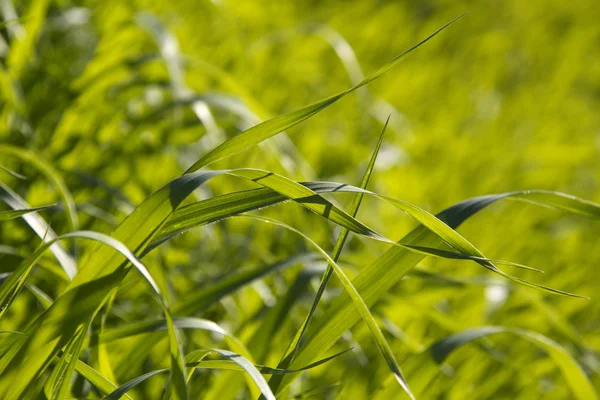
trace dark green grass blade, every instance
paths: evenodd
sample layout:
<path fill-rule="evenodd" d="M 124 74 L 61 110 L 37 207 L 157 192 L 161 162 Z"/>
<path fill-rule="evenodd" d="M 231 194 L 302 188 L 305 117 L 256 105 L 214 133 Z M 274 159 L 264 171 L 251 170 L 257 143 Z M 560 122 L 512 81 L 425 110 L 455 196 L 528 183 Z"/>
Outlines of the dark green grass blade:
<path fill-rule="evenodd" d="M 243 132 L 218 146 L 200 159 L 189 168 L 185 173 L 190 173 L 221 159 L 243 151 L 307 119 L 336 102 L 342 98 L 385 74 L 397 65 L 402 57 L 424 44 L 462 16 L 461 15 L 448 23 L 426 38 L 412 47 L 397 56 L 354 86 L 342 92 L 287 114 L 270 119 Z"/>

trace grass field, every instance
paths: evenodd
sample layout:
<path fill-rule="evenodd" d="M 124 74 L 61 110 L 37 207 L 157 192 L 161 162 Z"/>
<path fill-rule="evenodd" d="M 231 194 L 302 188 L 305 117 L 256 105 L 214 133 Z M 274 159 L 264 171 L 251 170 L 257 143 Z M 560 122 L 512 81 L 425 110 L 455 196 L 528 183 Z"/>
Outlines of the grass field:
<path fill-rule="evenodd" d="M 597 250 L 600 213 L 600 30 L 595 1 L 328 1 L 0 0 L 0 399 L 410 399 L 597 399 L 600 386 L 600 254 Z"/>

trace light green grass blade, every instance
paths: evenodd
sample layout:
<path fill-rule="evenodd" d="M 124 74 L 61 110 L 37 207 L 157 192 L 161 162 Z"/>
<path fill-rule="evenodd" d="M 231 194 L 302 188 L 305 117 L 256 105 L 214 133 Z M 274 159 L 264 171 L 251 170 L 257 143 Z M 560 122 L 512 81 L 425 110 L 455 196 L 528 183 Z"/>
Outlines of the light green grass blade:
<path fill-rule="evenodd" d="M 210 352 L 214 352 L 226 357 L 231 360 L 249 375 L 265 397 L 270 400 L 275 400 L 275 396 L 271 391 L 266 381 L 257 368 L 250 361 L 238 354 L 227 350 L 215 349 L 210 349 Z M 135 378 L 124 384 L 104 398 L 104 400 L 117 400 L 124 394 L 146 380 L 158 374 L 164 373 L 169 371 L 167 368 L 150 372 Z M 224 364 L 212 363 L 209 368 L 220 369 L 231 369 L 228 364 Z M 202 363 L 193 361 L 188 364 L 194 368 L 199 368 Z M 202 358 L 207 354 L 201 354 Z"/>
<path fill-rule="evenodd" d="M 290 113 L 270 119 L 243 132 L 218 146 L 200 159 L 189 168 L 185 173 L 190 173 L 221 159 L 243 151 L 307 119 L 363 86 L 382 76 L 397 65 L 403 56 L 411 52 L 431 39 L 463 15 L 461 15 L 448 23 L 422 41 L 395 57 L 383 66 L 349 89 Z"/>
<path fill-rule="evenodd" d="M 583 297 L 571 293 L 533 283 L 505 273 L 494 265 L 494 260 L 488 259 L 472 244 L 445 223 L 426 211 L 410 203 L 375 193 L 349 185 L 320 182 L 320 183 L 304 184 L 307 186 L 318 185 L 319 189 L 329 188 L 322 191 L 343 192 L 351 192 L 370 195 L 386 202 L 405 212 L 430 230 L 460 253 L 449 252 L 442 249 L 432 249 L 426 246 L 420 246 L 402 241 L 394 244 L 398 247 L 403 247 L 411 251 L 442 258 L 471 260 L 500 275 L 519 284 L 555 294 L 576 297 Z M 576 198 L 557 193 L 528 191 L 511 193 L 496 196 L 496 200 L 506 197 L 537 202 L 544 205 L 559 207 L 565 210 L 581 210 L 582 215 L 590 216 L 600 208 L 598 205 Z M 255 196 L 256 192 L 245 191 L 251 205 L 247 207 L 241 197 L 236 197 L 234 205 L 222 208 L 218 211 L 201 207 L 195 207 L 193 212 L 186 212 L 187 224 L 191 225 L 222 218 L 250 209 L 260 208 L 260 203 Z M 186 222 L 179 219 L 174 227 L 167 224 L 159 242 L 170 236 L 185 230 Z M 390 240 L 376 233 L 372 234 L 368 227 L 364 236 L 387 242 Z M 262 206 L 273 204 L 276 199 L 267 192 L 259 192 L 266 197 Z M 500 260 L 499 264 L 528 269 L 532 268 L 520 264 Z M 338 224 L 355 232 L 361 234 L 353 225 L 345 225 L 345 219 L 337 219 Z M 322 208 L 308 208 L 328 218 L 329 214 Z M 240 170 L 245 172 L 251 171 L 252 176 L 264 173 L 253 170 Z M 264 182 L 274 187 L 281 193 L 283 189 L 269 182 Z M 200 214 L 206 211 L 210 212 L 210 217 L 192 214 L 196 213 Z M 527 197 L 535 192 L 535 199 Z M 297 197 L 298 192 L 288 193 Z M 302 199 L 293 198 L 302 204 Z M 354 217 L 344 214 L 346 219 Z M 317 196 L 317 192 L 313 191 L 313 197 Z M 229 204 L 230 198 L 225 199 Z M 220 214 L 216 215 L 213 211 Z"/>
<path fill-rule="evenodd" d="M 185 356 L 185 365 L 193 371 L 197 369 L 213 369 L 246 372 L 259 387 L 264 390 L 263 394 L 269 393 L 268 388 L 263 386 L 263 382 L 267 384 L 261 374 L 286 374 L 300 372 L 319 366 L 340 356 L 349 350 L 338 353 L 296 370 L 286 370 L 258 365 L 254 365 L 242 356 L 227 350 L 217 349 L 197 349 Z M 133 379 L 118 388 L 107 395 L 103 400 L 114 400 L 118 399 L 132 389 L 150 378 L 156 375 L 168 372 L 168 369 L 159 369 L 147 373 Z M 203 360 L 211 353 L 216 353 L 226 358 L 219 360 Z M 259 375 L 261 379 L 255 380 Z M 272 396 L 272 394 L 266 394 L 266 396 Z M 188 381 L 191 376 L 191 372 L 188 379 Z M 107 387 L 105 383 L 103 387 Z"/>
<path fill-rule="evenodd" d="M 566 349 L 556 342 L 541 334 L 522 329 L 496 326 L 488 326 L 464 331 L 450 336 L 438 342 L 431 346 L 430 351 L 431 355 L 437 363 L 441 363 L 454 351 L 466 344 L 480 338 L 499 333 L 509 333 L 514 334 L 527 340 L 544 350 L 552 359 L 560 369 L 575 398 L 582 400 L 597 400 L 598 396 L 586 374 Z"/>
<path fill-rule="evenodd" d="M 68 339 L 96 313 L 113 289 L 118 286 L 130 268 L 129 262 L 124 262 L 122 256 L 113 249 L 106 247 L 98 247 L 85 261 L 85 266 L 66 289 L 45 312 L 24 331 L 27 335 L 2 344 L 9 346 L 8 350 L 0 361 L 0 370 L 9 372 L 0 374 L 0 395 L 8 399 L 19 398 L 29 384 L 47 367 L 48 363 L 66 343 Z M 214 174 L 209 172 L 183 176 L 174 180 L 151 196 L 133 211 L 115 231 L 112 236 L 138 253 L 151 239 L 181 202 L 194 190 Z M 13 378 L 19 376 L 18 381 Z"/>

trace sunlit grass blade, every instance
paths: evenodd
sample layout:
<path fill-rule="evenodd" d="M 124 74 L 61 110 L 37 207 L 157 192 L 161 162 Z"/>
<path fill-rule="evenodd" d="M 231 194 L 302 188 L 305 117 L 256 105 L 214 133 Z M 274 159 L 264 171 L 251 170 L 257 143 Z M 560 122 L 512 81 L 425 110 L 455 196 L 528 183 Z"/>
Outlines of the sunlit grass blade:
<path fill-rule="evenodd" d="M 349 185 L 340 185 L 332 191 L 340 192 L 344 191 L 370 195 L 386 202 L 405 212 L 429 229 L 462 255 L 435 249 L 430 250 L 425 246 L 417 246 L 401 241 L 395 245 L 409 250 L 437 257 L 456 259 L 469 259 L 506 278 L 520 284 L 556 294 L 577 297 L 583 297 L 567 292 L 554 289 L 518 278 L 507 274 L 495 266 L 493 262 L 482 254 L 475 246 L 445 223 L 426 211 L 410 203 L 375 193 Z M 564 202 L 574 209 L 584 209 L 589 216 L 595 210 L 600 209 L 596 204 L 572 197 L 565 197 L 561 194 L 544 192 L 544 196 L 537 196 L 538 203 L 548 196 L 552 197 L 552 205 L 557 203 L 562 205 L 563 209 L 567 209 Z M 251 197 L 251 207 L 246 207 L 243 200 L 238 199 L 234 207 L 223 207 L 223 215 L 233 215 L 249 208 L 259 208 L 258 203 L 253 203 L 256 199 Z M 297 196 L 302 192 L 282 192 L 288 186 L 280 187 L 279 176 L 272 174 L 276 179 L 274 184 L 267 182 L 261 183 L 274 188 L 281 193 Z M 521 198 L 535 192 L 528 191 L 484 197 L 488 201 L 492 197 L 496 200 L 507 197 Z M 345 225 L 347 219 L 354 218 L 344 213 L 345 219 L 338 219 L 334 222 L 357 233 L 362 233 L 351 225 Z M 263 172 L 243 169 L 235 171 L 235 175 L 242 171 L 244 177 L 260 176 Z M 367 237 L 389 242 L 389 240 L 376 233 L 367 228 Z M 308 208 L 328 218 L 330 214 L 321 207 Z M 267 197 L 263 204 L 273 204 L 274 199 L 268 193 L 260 192 Z M 181 223 L 177 225 L 176 232 L 182 232 L 185 226 Z M 501 264 L 523 267 L 519 264 L 502 261 Z M 190 218 L 188 224 L 199 223 L 198 219 Z M 319 205 L 322 200 L 311 200 L 310 205 L 315 202 Z M 303 204 L 302 198 L 291 198 Z M 285 185 L 293 183 L 281 179 Z M 311 199 L 318 195 L 315 191 Z M 217 217 L 212 213 L 210 219 Z M 559 198 L 562 202 L 558 202 L 554 198 Z M 164 239 L 175 233 L 169 233 Z M 321 188 L 327 184 L 321 183 Z M 298 185 L 294 185 L 295 190 Z M 194 212 L 199 212 L 197 208 Z M 187 213 L 188 217 L 192 213 Z"/>
<path fill-rule="evenodd" d="M 24 265 L 30 270 L 37 258 L 57 241 L 72 238 L 83 238 L 97 241 L 117 251 L 128 259 L 140 272 L 151 285 L 163 308 L 168 329 L 172 372 L 172 394 L 174 399 L 187 399 L 187 392 L 182 357 L 177 336 L 168 307 L 156 283 L 145 266 L 139 260 L 124 244 L 113 238 L 96 232 L 80 231 L 63 235 L 54 239 L 50 242 L 44 243 Z M 7 356 L 0 365 L 0 370 L 4 371 L 10 362 L 11 357 L 15 355 L 23 344 L 20 337 L 14 342 L 0 343 L 0 354 Z M 68 387 L 61 384 L 66 375 L 74 370 L 75 366 L 74 361 L 69 363 L 66 367 L 61 363 L 60 368 L 56 370 L 56 378 L 60 387 L 58 397 L 63 396 Z M 7 397 L 16 396 L 27 388 L 19 385 L 15 388 L 10 386 L 5 389 L 9 391 Z M 77 342 L 74 348 L 73 356 L 78 357 L 78 350 L 83 342 L 83 336 Z M 82 336 L 82 331 L 88 325 L 84 324 L 76 338 Z M 10 304 L 3 304 L 3 313 Z M 21 279 L 19 289 L 24 283 L 24 279 Z M 70 356 L 69 351 L 65 355 Z"/>
<path fill-rule="evenodd" d="M 0 370 L 9 372 L 0 374 L 0 395 L 10 398 L 18 398 L 32 381 L 46 368 L 49 362 L 67 342 L 70 337 L 82 326 L 87 325 L 89 320 L 103 304 L 114 288 L 118 286 L 132 265 L 124 261 L 121 254 L 109 247 L 100 247 L 91 252 L 85 263 L 85 267 L 75 277 L 69 286 L 55 301 L 52 306 L 25 329 L 26 336 L 17 338 L 2 344 L 8 348 L 0 362 Z M 151 196 L 133 211 L 111 236 L 129 248 L 139 251 L 147 244 L 177 206 L 194 190 L 214 174 L 209 172 L 183 176 L 174 180 Z M 19 376 L 18 382 L 15 386 L 14 376 Z"/>
<path fill-rule="evenodd" d="M 56 238 L 56 234 L 44 220 L 42 217 L 35 213 L 22 215 L 23 218 L 35 233 L 43 240 L 47 242 Z M 77 271 L 77 267 L 75 261 L 59 243 L 55 243 L 50 249 L 55 256 L 67 275 L 72 279 L 75 275 Z M 29 209 L 31 208 L 24 199 L 14 192 L 0 181 L 0 200 L 4 202 L 10 207 L 17 210 L 22 209 Z"/>
<path fill-rule="evenodd" d="M 290 113 L 270 119 L 243 132 L 231 139 L 223 143 L 205 155 L 188 169 L 185 173 L 190 173 L 198 170 L 203 167 L 221 159 L 243 151 L 309 118 L 342 98 L 374 80 L 382 76 L 398 64 L 401 58 L 411 52 L 431 39 L 448 26 L 457 20 L 460 16 L 451 21 L 423 40 L 394 58 L 383 66 L 349 89 Z"/>
<path fill-rule="evenodd" d="M 305 371 L 322 365 L 346 353 L 348 350 L 338 353 L 296 370 L 287 370 L 251 364 L 245 357 L 227 350 L 217 349 L 197 349 L 185 356 L 185 366 L 190 369 L 188 380 L 190 379 L 194 370 L 199 369 L 212 369 L 236 371 L 248 373 L 252 380 L 262 391 L 265 396 L 270 396 L 269 392 L 263 384 L 267 382 L 262 377 L 258 378 L 257 372 L 264 375 L 279 375 Z M 117 388 L 105 397 L 104 400 L 118 399 L 132 389 L 152 377 L 170 371 L 167 369 L 159 369 L 144 374 L 131 380 Z M 220 360 L 204 360 L 210 353 L 215 353 L 220 355 L 224 358 Z"/>
<path fill-rule="evenodd" d="M 266 381 L 257 368 L 252 363 L 242 356 L 236 353 L 227 350 L 217 349 L 211 349 L 208 351 L 220 354 L 233 362 L 240 367 L 240 370 L 245 371 L 267 399 L 271 400 L 275 400 L 275 396 L 271 391 Z M 105 397 L 105 400 L 114 400 L 118 399 L 124 394 L 136 386 L 148 379 L 158 374 L 164 373 L 170 371 L 167 369 L 162 369 L 149 372 L 141 376 L 137 377 L 126 383 Z M 211 363 L 207 368 L 222 369 L 231 369 L 228 364 Z M 202 365 L 202 361 L 195 361 L 197 357 L 193 357 L 187 365 L 196 369 Z M 195 355 L 200 355 L 200 359 L 204 358 L 207 354 L 203 352 L 201 353 L 195 353 Z"/>

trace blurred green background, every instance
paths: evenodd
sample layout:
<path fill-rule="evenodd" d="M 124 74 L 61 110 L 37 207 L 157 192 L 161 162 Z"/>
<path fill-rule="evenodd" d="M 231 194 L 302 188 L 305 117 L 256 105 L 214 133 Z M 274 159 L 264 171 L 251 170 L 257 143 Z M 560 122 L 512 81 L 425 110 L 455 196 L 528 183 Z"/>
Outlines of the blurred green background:
<path fill-rule="evenodd" d="M 423 1 L 129 1 L 3 1 L 0 49 L 0 143 L 29 149 L 55 167 L 74 196 L 81 227 L 107 233 L 147 196 L 182 172 L 209 149 L 264 119 L 285 113 L 346 89 L 459 14 L 469 13 L 405 59 L 395 70 L 299 125 L 253 149 L 212 165 L 216 168 L 247 167 L 269 169 L 299 181 L 328 180 L 358 185 L 386 118 L 392 116 L 369 189 L 410 202 L 433 213 L 472 196 L 526 189 L 557 190 L 600 203 L 600 24 L 595 0 Z M 471 263 L 427 258 L 373 309 L 399 360 L 451 333 L 487 324 L 525 328 L 545 335 L 565 346 L 599 387 L 600 324 L 598 222 L 522 203 L 504 201 L 488 207 L 458 230 L 489 257 L 514 261 L 545 270 L 544 275 L 518 270 L 514 274 L 543 284 L 592 298 L 588 300 L 554 296 L 513 285 Z M 178 236 L 146 260 L 173 302 L 229 272 L 310 250 L 302 238 L 256 222 L 232 219 Z M 498 357 L 473 345 L 460 350 L 448 360 L 449 367 L 425 392 L 423 398 L 566 399 L 572 395 L 554 362 L 525 340 L 501 335 L 490 338 Z M 362 323 L 338 344 L 339 351 L 354 345 L 354 351 L 303 375 L 292 388 L 297 391 L 342 382 L 316 395 L 320 398 L 366 398 L 382 387 L 389 373 Z M 301 269 L 296 266 L 251 285 L 200 314 L 221 324 L 248 343 L 264 315 L 284 298 Z M 1 179 L 34 206 L 62 201 L 55 186 L 36 168 L 1 152 L 1 164 L 30 178 L 25 181 L 3 174 Z M 275 366 L 310 306 L 319 278 L 318 273 L 288 312 L 258 363 Z M 340 229 L 292 203 L 261 211 L 293 225 L 330 251 Z M 396 241 L 416 225 L 414 220 L 380 201 L 365 199 L 357 218 Z M 160 314 L 140 277 L 129 276 L 127 295 L 117 296 L 112 325 Z M 342 258 L 350 276 L 384 252 L 388 246 L 352 236 Z M 193 381 L 192 398 L 246 398 L 243 384 L 228 393 L 215 389 L 225 373 L 213 372 Z M 165 340 L 137 370 L 118 370 L 129 344 L 118 342 L 110 347 L 116 377 L 121 383 L 148 370 L 148 363 L 159 365 L 167 344 Z M 3 324 L 3 329 L 19 329 L 41 311 L 33 296 L 23 295 Z M 4 245 L 35 247 L 34 236 L 21 220 L 0 225 L 0 239 Z M 196 194 L 200 199 L 253 186 L 231 177 L 216 179 Z M 63 208 L 43 213 L 58 233 L 71 230 Z M 31 280 L 51 295 L 61 291 L 39 273 Z M 137 390 L 144 399 L 162 388 L 161 382 L 151 380 Z M 334 278 L 323 308 L 342 290 Z M 353 197 L 341 194 L 327 197 L 347 208 Z M 217 340 L 199 332 L 197 341 Z"/>

